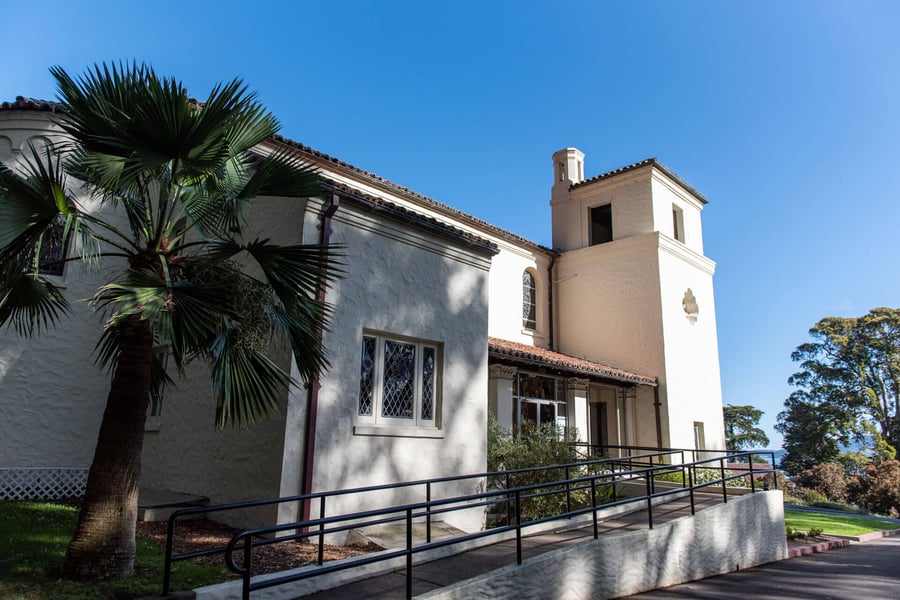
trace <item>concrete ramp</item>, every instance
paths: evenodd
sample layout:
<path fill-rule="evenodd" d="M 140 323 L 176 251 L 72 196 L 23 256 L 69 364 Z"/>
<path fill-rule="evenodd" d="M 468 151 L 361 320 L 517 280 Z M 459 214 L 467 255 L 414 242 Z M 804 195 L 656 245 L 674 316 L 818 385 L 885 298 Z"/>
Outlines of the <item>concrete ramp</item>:
<path fill-rule="evenodd" d="M 413 596 L 430 599 L 507 598 L 564 599 L 611 598 L 743 568 L 787 557 L 781 491 L 770 491 L 723 500 L 721 494 L 695 493 L 697 515 L 691 517 L 691 503 L 687 494 L 654 499 L 653 529 L 648 529 L 649 519 L 645 501 L 598 511 L 598 539 L 594 540 L 592 516 L 528 527 L 522 540 L 523 565 L 517 565 L 515 532 L 502 533 L 493 538 L 469 541 L 416 554 L 411 574 Z M 257 600 L 291 600 L 301 597 L 310 600 L 396 599 L 406 597 L 405 556 L 252 592 Z M 197 600 L 229 600 L 241 598 L 239 580 L 196 589 Z M 371 530 L 372 539 L 380 539 L 381 545 L 396 548 L 405 546 L 405 533 L 402 543 Z M 317 568 L 313 565 L 286 572 L 258 576 L 259 581 Z"/>
<path fill-rule="evenodd" d="M 787 558 L 782 493 L 775 491 L 743 496 L 698 512 L 695 516 L 685 516 L 646 529 L 605 536 L 549 551 L 526 559 L 522 565 L 510 565 L 418 595 L 423 600 L 457 600 L 507 598 L 522 600 L 604 599 L 625 596 L 734 571 Z"/>
<path fill-rule="evenodd" d="M 406 526 L 405 523 L 383 524 L 353 530 L 347 533 L 346 545 L 359 545 L 374 544 L 382 549 L 395 548 L 402 548 L 406 546 Z M 431 541 L 463 536 L 466 532 L 441 521 L 433 521 L 431 525 Z M 426 523 L 413 523 L 413 544 L 425 543 L 427 538 Z"/>

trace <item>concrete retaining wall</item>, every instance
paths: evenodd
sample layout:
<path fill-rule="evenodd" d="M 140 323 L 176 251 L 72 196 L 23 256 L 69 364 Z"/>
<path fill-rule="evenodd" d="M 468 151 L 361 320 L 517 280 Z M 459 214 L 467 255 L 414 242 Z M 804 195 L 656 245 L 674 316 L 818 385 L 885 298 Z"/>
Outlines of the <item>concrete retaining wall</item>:
<path fill-rule="evenodd" d="M 695 517 L 685 517 L 653 528 L 620 535 L 603 537 L 526 560 L 523 564 L 505 567 L 475 578 L 425 594 L 419 598 L 448 600 L 483 598 L 552 599 L 556 600 L 592 598 L 596 600 L 624 596 L 746 568 L 787 558 L 782 495 L 780 491 L 768 491 L 741 497 L 699 512 Z"/>

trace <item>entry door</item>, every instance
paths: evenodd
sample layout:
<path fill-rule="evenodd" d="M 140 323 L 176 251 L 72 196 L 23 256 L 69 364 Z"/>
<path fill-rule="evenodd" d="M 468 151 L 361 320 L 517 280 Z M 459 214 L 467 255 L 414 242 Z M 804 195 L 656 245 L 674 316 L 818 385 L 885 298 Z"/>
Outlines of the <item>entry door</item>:
<path fill-rule="evenodd" d="M 595 402 L 590 404 L 590 421 L 589 425 L 590 431 L 590 443 L 594 446 L 603 446 L 608 445 L 608 427 L 607 406 L 607 402 Z"/>

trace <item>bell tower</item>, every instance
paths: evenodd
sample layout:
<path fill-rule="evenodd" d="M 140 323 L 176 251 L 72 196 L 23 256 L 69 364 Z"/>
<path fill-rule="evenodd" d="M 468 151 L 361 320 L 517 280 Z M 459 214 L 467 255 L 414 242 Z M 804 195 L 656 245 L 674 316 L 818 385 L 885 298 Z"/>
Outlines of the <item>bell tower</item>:
<path fill-rule="evenodd" d="M 554 248 L 562 253 L 556 265 L 554 290 L 557 345 L 559 351 L 658 378 L 657 392 L 639 388 L 632 407 L 638 445 L 694 448 L 697 431 L 705 432 L 698 444 L 711 449 L 725 448 L 713 286 L 715 263 L 703 254 L 701 213 L 708 201 L 655 157 L 584 180 L 584 154 L 573 147 L 553 153 L 554 179 L 551 195 Z"/>

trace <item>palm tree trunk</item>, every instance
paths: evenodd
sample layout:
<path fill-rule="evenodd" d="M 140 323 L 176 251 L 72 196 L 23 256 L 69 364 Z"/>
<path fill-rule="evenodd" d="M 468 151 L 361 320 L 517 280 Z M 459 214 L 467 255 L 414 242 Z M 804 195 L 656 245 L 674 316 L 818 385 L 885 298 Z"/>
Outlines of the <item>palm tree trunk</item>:
<path fill-rule="evenodd" d="M 93 579 L 128 576 L 134 571 L 135 531 L 142 445 L 149 395 L 151 358 L 153 338 L 149 323 L 133 315 L 124 323 L 119 353 L 103 418 L 74 537 L 67 549 L 63 570 L 65 577 Z"/>

